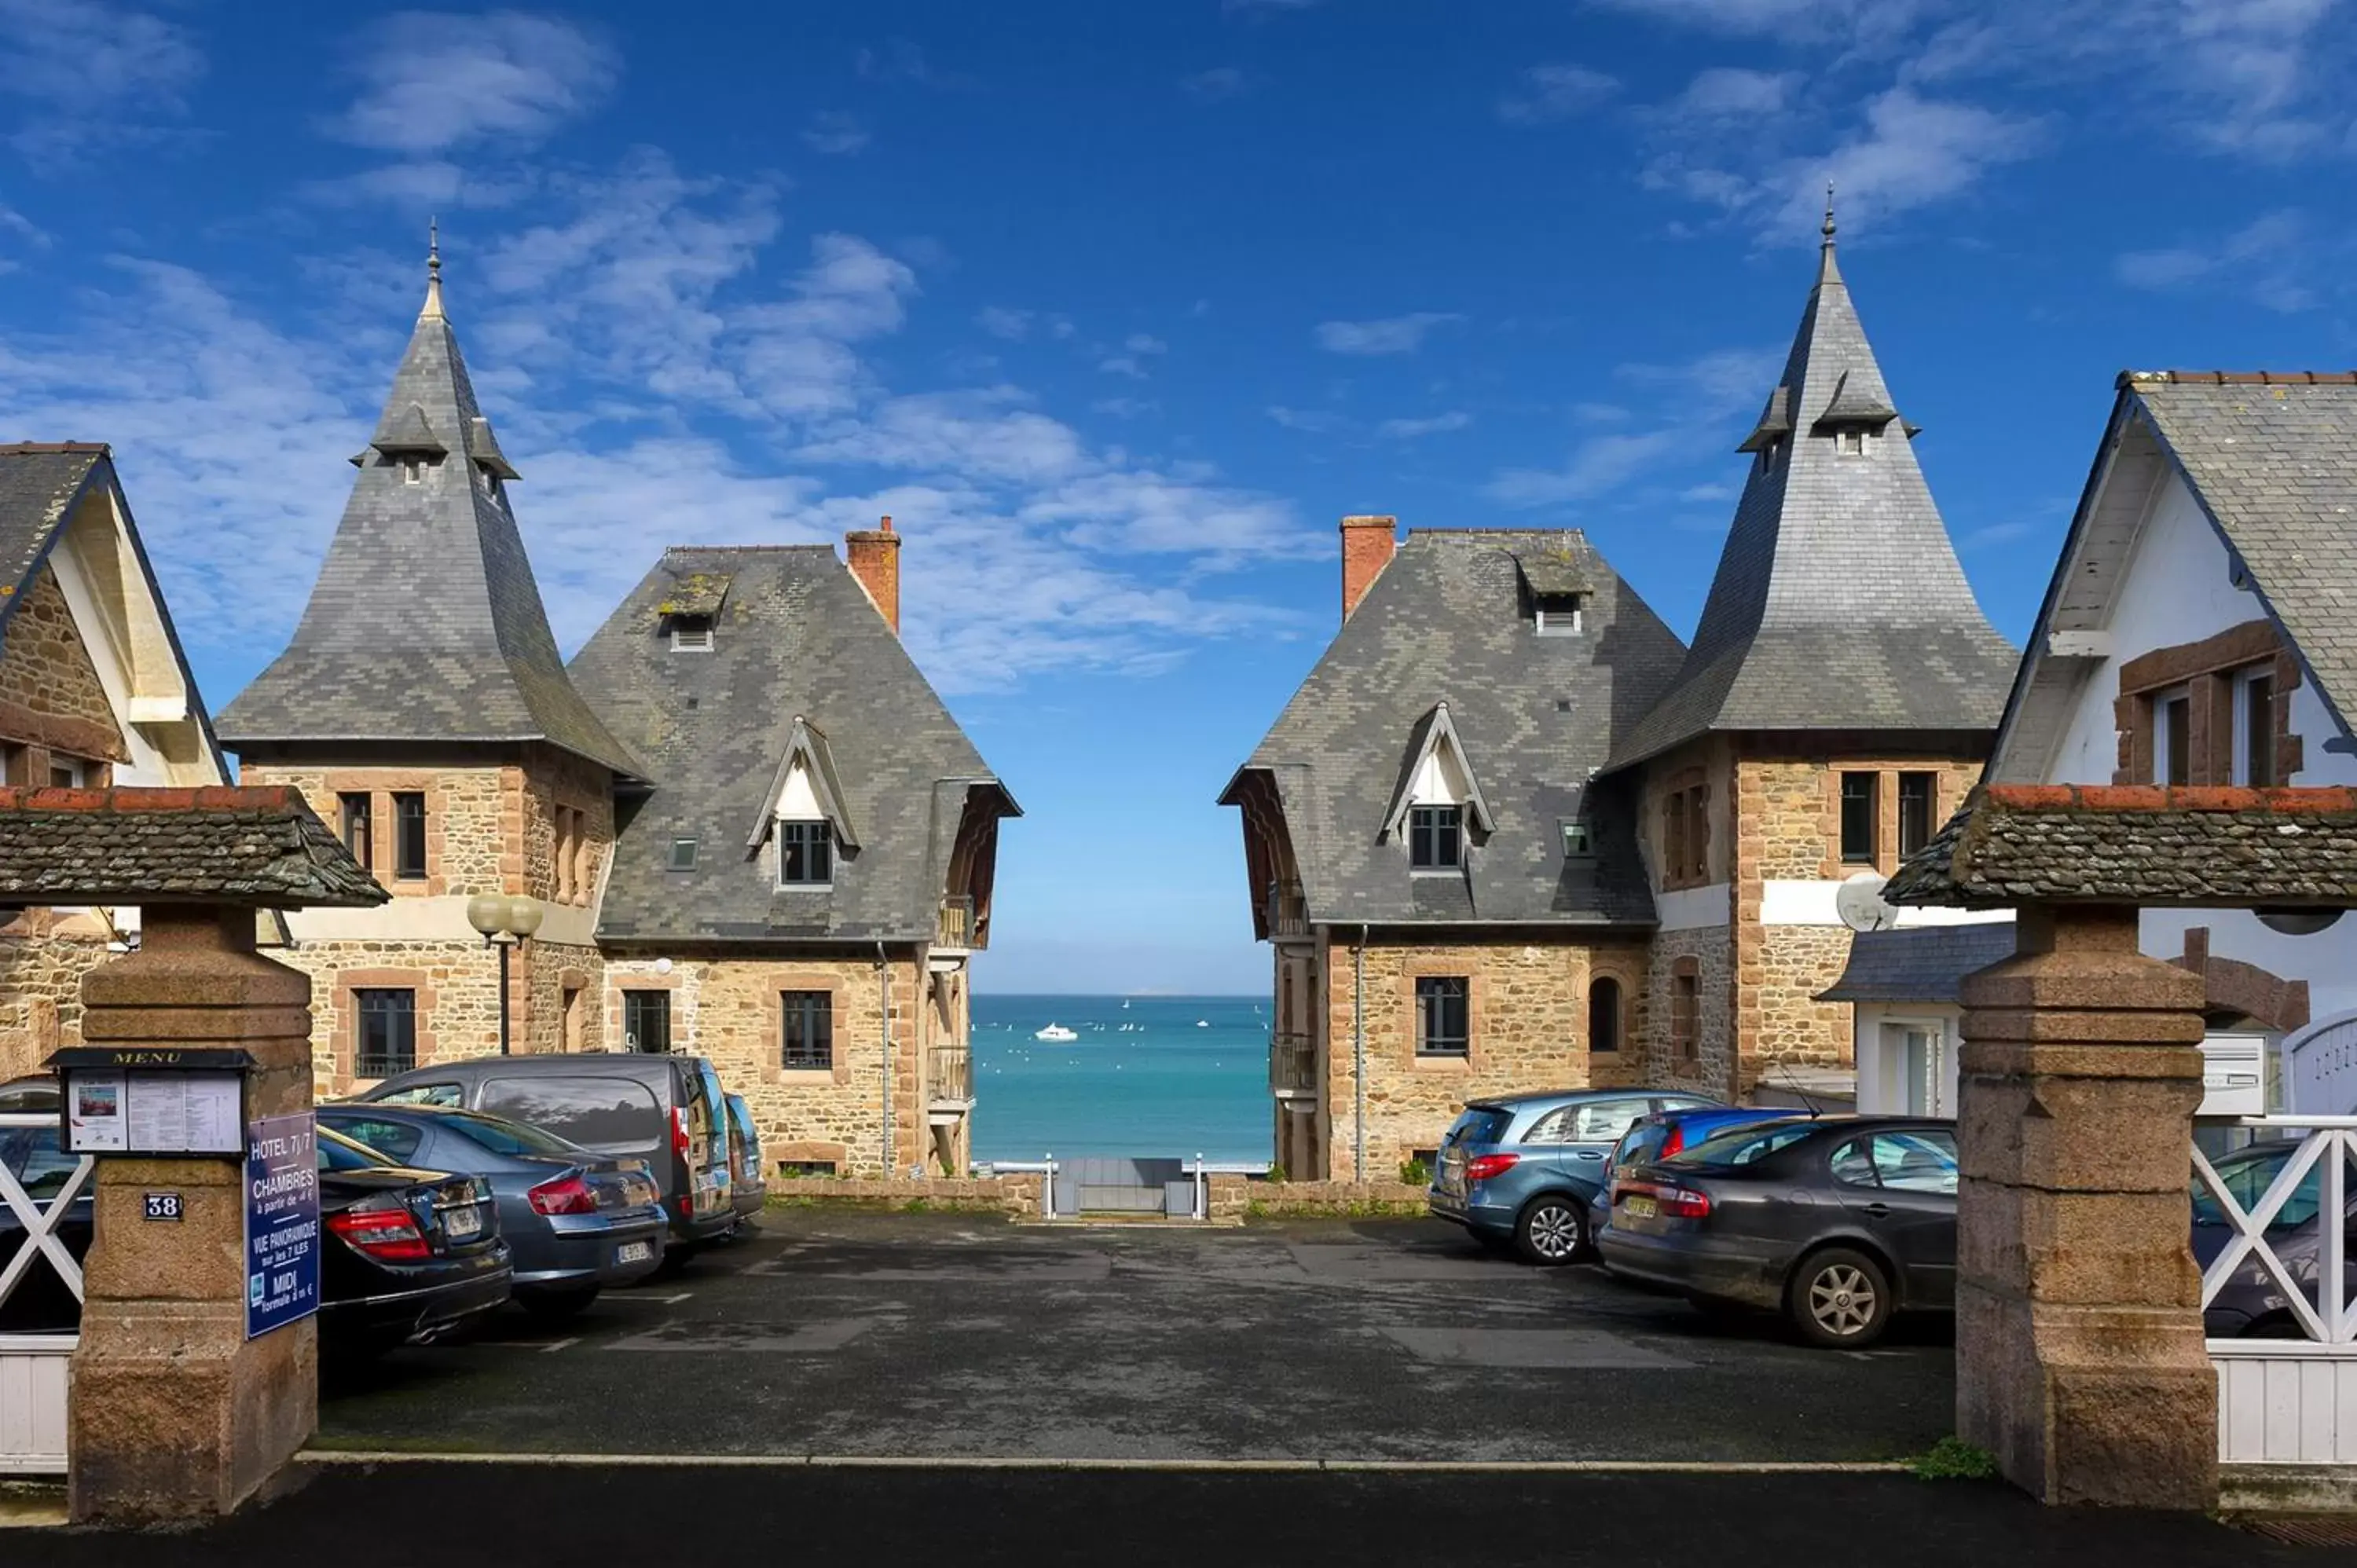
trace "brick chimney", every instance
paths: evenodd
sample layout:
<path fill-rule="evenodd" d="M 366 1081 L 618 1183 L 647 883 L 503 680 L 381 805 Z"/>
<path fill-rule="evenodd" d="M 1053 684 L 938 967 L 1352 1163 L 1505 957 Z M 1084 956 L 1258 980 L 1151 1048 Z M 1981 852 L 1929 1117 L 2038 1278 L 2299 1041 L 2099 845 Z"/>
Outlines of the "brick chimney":
<path fill-rule="evenodd" d="M 1342 559 L 1342 618 L 1346 621 L 1393 557 L 1396 548 L 1396 517 L 1389 515 L 1357 515 L 1342 517 L 1340 523 Z"/>
<path fill-rule="evenodd" d="M 897 636 L 899 629 L 899 536 L 893 532 L 892 519 L 887 514 L 876 530 L 848 532 L 845 537 L 849 567 Z"/>

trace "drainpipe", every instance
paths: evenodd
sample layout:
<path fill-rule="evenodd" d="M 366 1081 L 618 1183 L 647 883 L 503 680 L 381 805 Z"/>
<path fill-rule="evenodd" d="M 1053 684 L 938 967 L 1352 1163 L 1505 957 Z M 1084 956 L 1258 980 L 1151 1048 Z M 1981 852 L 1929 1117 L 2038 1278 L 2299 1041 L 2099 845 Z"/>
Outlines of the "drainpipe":
<path fill-rule="evenodd" d="M 889 1181 L 896 1174 L 893 1107 L 894 1066 L 892 1042 L 892 1012 L 889 989 L 889 971 L 885 944 L 879 940 L 877 944 L 877 961 L 878 981 L 883 1074 L 882 1091 L 882 1149 L 884 1176 Z"/>
<path fill-rule="evenodd" d="M 1365 1079 L 1365 1037 L 1363 1021 L 1364 956 L 1369 928 L 1362 923 L 1359 943 L 1354 953 L 1353 1026 L 1354 1067 L 1354 1182 L 1365 1182 L 1366 1142 L 1364 1122 L 1366 1100 Z"/>

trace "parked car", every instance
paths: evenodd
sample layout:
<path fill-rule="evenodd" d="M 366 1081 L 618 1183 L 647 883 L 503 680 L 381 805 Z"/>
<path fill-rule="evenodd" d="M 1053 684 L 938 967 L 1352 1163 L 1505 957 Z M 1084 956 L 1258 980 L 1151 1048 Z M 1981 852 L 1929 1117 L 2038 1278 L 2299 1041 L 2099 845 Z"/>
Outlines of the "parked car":
<path fill-rule="evenodd" d="M 487 1184 L 494 1197 L 500 1230 L 513 1254 L 513 1300 L 526 1311 L 544 1318 L 565 1317 L 589 1305 L 604 1286 L 627 1284 L 654 1272 L 662 1262 L 667 1222 L 648 1162 L 634 1156 L 600 1155 L 541 1129 L 479 1112 L 425 1106 L 334 1104 L 318 1108 L 318 1122 L 404 1165 L 475 1176 Z"/>
<path fill-rule="evenodd" d="M 419 1068 L 386 1079 L 359 1097 L 359 1103 L 442 1106 L 483 1112 L 537 1127 L 597 1154 L 646 1159 L 652 1171 L 670 1229 L 665 1262 L 682 1262 L 698 1247 L 729 1232 L 738 1221 L 731 1201 L 726 1110 L 718 1077 L 709 1061 L 693 1056 L 632 1053 L 490 1057 Z"/>
<path fill-rule="evenodd" d="M 1612 1273 L 1682 1293 L 1708 1311 L 1728 1305 L 1781 1311 L 1809 1343 L 1852 1349 L 1876 1342 L 1900 1310 L 1953 1311 L 1956 1266 L 1956 1147 L 1953 1122 L 1920 1118 L 1843 1116 L 1739 1127 L 1636 1169 L 1615 1183 L 1612 1219 L 1598 1240 L 1602 1261 Z"/>
<path fill-rule="evenodd" d="M 320 1322 L 323 1348 L 337 1353 L 366 1354 L 448 1329 L 508 1301 L 512 1273 L 511 1251 L 501 1237 L 490 1189 L 479 1177 L 407 1167 L 324 1125 L 317 1133 L 322 1236 Z"/>
<path fill-rule="evenodd" d="M 2204 1311 L 2205 1332 L 2212 1337 L 2306 1337 L 2285 1289 L 2255 1256 L 2247 1258 L 2225 1282 Z M 2308 1304 L 2314 1308 L 2319 1295 L 2321 1160 L 2310 1165 L 2265 1230 L 2266 1244 L 2300 1285 Z M 2298 1139 L 2279 1139 L 2255 1144 L 2212 1160 L 2212 1165 L 2230 1195 L 2245 1212 L 2254 1211 L 2301 1144 Z M 2197 1263 L 2206 1272 L 2234 1235 L 2222 1207 L 2198 1183 L 2192 1190 L 2192 1248 Z M 2343 1215 L 2345 1301 L 2357 1301 L 2357 1197 L 2352 1197 Z"/>
<path fill-rule="evenodd" d="M 761 1141 L 747 1103 L 740 1095 L 729 1094 L 725 1099 L 729 1136 L 732 1207 L 740 1230 L 761 1212 L 767 1201 Z"/>
<path fill-rule="evenodd" d="M 1471 1101 L 1443 1138 L 1428 1193 L 1429 1212 L 1463 1227 L 1479 1240 L 1501 1251 L 1511 1247 L 1528 1262 L 1544 1265 L 1567 1264 L 1589 1250 L 1588 1204 L 1604 1187 L 1608 1155 L 1635 1121 L 1653 1112 L 1716 1103 L 1704 1095 L 1644 1090 L 1586 1090 L 1527 1094 Z"/>
<path fill-rule="evenodd" d="M 1591 1239 L 1609 1219 L 1611 1182 L 1631 1173 L 1635 1166 L 1674 1155 L 1709 1137 L 1739 1126 L 1797 1119 L 1808 1113 L 1789 1108 L 1707 1105 L 1656 1111 L 1640 1118 L 1622 1136 L 1606 1160 L 1606 1182 L 1591 1202 L 1588 1215 Z"/>

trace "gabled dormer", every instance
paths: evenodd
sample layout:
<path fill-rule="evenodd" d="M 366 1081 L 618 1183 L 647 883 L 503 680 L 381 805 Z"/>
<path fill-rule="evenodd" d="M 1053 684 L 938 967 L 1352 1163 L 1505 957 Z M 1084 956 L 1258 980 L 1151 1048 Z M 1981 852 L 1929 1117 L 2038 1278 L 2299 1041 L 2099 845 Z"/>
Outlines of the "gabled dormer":
<path fill-rule="evenodd" d="M 781 891 L 811 891 L 833 886 L 838 858 L 856 858 L 861 847 L 825 736 L 798 714 L 789 732 L 760 820 L 757 822 L 745 845 L 748 860 L 759 856 L 766 846 L 774 845 L 772 860 L 776 883 Z"/>
<path fill-rule="evenodd" d="M 1423 716 L 1412 733 L 1405 763 L 1383 827 L 1382 840 L 1405 844 L 1409 870 L 1415 874 L 1451 874 L 1462 871 L 1469 847 L 1477 846 L 1495 831 L 1495 822 L 1444 700 Z"/>

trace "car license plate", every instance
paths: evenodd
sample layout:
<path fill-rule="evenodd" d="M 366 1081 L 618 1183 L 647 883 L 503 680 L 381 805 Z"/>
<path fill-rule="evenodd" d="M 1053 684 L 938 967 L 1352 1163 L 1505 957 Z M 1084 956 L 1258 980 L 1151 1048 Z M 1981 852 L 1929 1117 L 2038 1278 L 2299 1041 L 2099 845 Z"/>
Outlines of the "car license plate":
<path fill-rule="evenodd" d="M 446 1233 L 451 1240 L 466 1240 L 477 1236 L 482 1230 L 482 1219 L 479 1208 L 473 1206 L 450 1208 L 445 1213 L 444 1223 Z"/>
<path fill-rule="evenodd" d="M 654 1255 L 652 1242 L 643 1241 L 622 1243 L 616 1249 L 616 1263 L 625 1264 L 647 1261 Z"/>
<path fill-rule="evenodd" d="M 1657 1216 L 1658 1207 L 1656 1200 L 1650 1196 L 1631 1195 L 1624 1199 L 1623 1209 L 1628 1217 L 1637 1219 L 1650 1219 Z"/>

